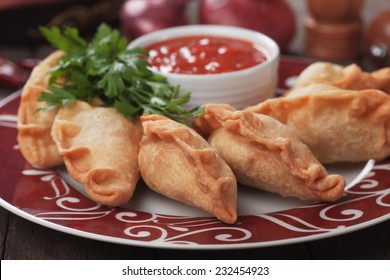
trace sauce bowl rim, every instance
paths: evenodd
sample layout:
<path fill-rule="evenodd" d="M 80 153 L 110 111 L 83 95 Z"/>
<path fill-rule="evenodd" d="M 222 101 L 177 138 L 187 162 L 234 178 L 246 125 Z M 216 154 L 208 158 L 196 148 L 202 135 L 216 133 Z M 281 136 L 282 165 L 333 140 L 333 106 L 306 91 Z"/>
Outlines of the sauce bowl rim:
<path fill-rule="evenodd" d="M 266 60 L 259 64 L 243 69 L 230 72 L 206 74 L 198 74 L 166 73 L 157 70 L 153 70 L 154 73 L 163 75 L 167 77 L 186 80 L 201 79 L 214 79 L 229 78 L 233 76 L 244 76 L 268 67 L 272 65 L 272 63 L 279 59 L 280 53 L 279 47 L 275 41 L 268 36 L 257 31 L 240 27 L 224 25 L 194 24 L 186 25 L 166 28 L 147 33 L 133 40 L 129 43 L 127 48 L 133 48 L 138 47 L 142 48 L 154 43 L 174 38 L 195 35 L 213 35 L 228 38 L 246 40 L 258 45 L 262 48 L 262 50 L 266 57 Z"/>

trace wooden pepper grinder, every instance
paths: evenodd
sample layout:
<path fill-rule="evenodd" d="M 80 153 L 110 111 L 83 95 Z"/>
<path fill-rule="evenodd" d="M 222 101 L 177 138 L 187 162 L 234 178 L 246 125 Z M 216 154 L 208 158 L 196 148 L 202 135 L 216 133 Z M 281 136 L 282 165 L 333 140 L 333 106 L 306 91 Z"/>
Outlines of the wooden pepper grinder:
<path fill-rule="evenodd" d="M 306 39 L 306 51 L 309 56 L 322 60 L 337 62 L 348 62 L 357 58 L 361 51 L 362 43 L 363 24 L 360 14 L 364 0 L 306 0 L 310 14 L 305 19 L 304 23 Z"/>

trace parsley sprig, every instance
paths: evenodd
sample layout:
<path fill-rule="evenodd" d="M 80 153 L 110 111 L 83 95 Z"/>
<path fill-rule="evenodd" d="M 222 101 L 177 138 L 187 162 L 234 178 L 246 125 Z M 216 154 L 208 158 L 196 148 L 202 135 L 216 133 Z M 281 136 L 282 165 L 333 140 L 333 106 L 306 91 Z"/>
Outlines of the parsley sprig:
<path fill-rule="evenodd" d="M 119 31 L 114 29 L 103 23 L 99 26 L 93 39 L 88 43 L 80 36 L 76 28 L 66 28 L 63 32 L 57 27 L 41 27 L 40 30 L 43 35 L 51 44 L 65 52 L 57 64 L 51 71 L 51 76 L 49 81 L 48 92 L 43 92 L 39 100 L 44 101 L 49 105 L 43 110 L 49 110 L 64 105 L 68 105 L 78 99 L 90 101 L 93 97 L 99 97 L 106 105 L 114 107 L 131 120 L 135 116 L 145 114 L 160 114 L 184 123 L 189 118 L 194 118 L 200 116 L 204 110 L 200 107 L 187 110 L 185 106 L 190 99 L 190 92 L 186 91 L 180 94 L 180 85 L 172 86 L 164 76 L 153 73 L 149 68 L 149 64 L 145 58 L 149 54 L 144 50 L 139 48 L 127 49 L 127 39 L 120 35 Z"/>

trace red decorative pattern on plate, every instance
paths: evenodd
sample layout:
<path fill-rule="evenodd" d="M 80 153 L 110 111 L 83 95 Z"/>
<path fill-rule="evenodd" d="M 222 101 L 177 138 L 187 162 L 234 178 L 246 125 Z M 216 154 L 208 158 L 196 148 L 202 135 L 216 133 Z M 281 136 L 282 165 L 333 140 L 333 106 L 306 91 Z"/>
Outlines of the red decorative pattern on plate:
<path fill-rule="evenodd" d="M 93 202 L 71 186 L 54 170 L 37 169 L 25 162 L 18 149 L 16 138 L 16 115 L 20 91 L 0 101 L 0 133 L 2 140 L 0 147 L 0 176 L 1 180 L 0 203 L 3 207 L 25 218 L 42 225 L 72 234 L 89 238 L 124 244 L 166 248 L 189 248 L 193 249 L 210 248 L 238 248 L 266 246 L 312 240 L 344 233 L 371 225 L 390 218 L 390 159 L 373 164 L 372 168 L 362 179 L 346 190 L 344 197 L 335 203 L 317 203 L 275 212 L 253 215 L 240 216 L 236 224 L 228 225 L 209 217 L 193 217 L 175 216 L 102 206 Z M 299 73 L 308 63 L 289 58 L 282 60 L 281 64 L 279 88 L 286 79 Z"/>

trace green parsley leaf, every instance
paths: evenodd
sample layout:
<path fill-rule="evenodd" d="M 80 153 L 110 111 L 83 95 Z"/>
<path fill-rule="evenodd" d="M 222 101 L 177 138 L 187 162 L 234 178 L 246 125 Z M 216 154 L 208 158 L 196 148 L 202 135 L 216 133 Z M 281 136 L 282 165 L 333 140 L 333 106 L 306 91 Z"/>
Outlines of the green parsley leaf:
<path fill-rule="evenodd" d="M 48 105 L 47 110 L 61 106 L 65 106 L 79 99 L 90 101 L 93 97 L 98 97 L 105 102 L 107 106 L 112 106 L 126 117 L 131 119 L 138 115 L 147 114 L 161 114 L 186 124 L 188 119 L 198 117 L 203 113 L 203 109 L 198 107 L 188 110 L 186 105 L 190 99 L 190 92 L 180 93 L 180 86 L 170 85 L 164 76 L 155 74 L 149 69 L 150 65 L 145 58 L 149 54 L 141 48 L 127 49 L 128 42 L 118 31 L 103 23 L 99 26 L 93 39 L 88 43 L 80 37 L 77 29 L 67 27 L 63 32 L 57 27 L 41 27 L 40 31 L 49 42 L 66 53 L 52 70 L 48 90 L 39 97 L 39 101 L 45 101 Z"/>
<path fill-rule="evenodd" d="M 77 29 L 71 28 L 67 28 L 62 34 L 58 27 L 53 27 L 50 29 L 46 27 L 40 27 L 40 31 L 48 41 L 58 48 L 70 54 L 81 52 L 85 49 L 86 43 L 83 38 L 80 37 Z"/>
<path fill-rule="evenodd" d="M 44 101 L 50 105 L 48 108 L 43 108 L 43 110 L 50 110 L 62 105 L 66 106 L 70 104 L 76 100 L 75 95 L 70 92 L 72 91 L 67 90 L 66 87 L 62 88 L 54 87 L 55 86 L 51 86 L 49 87 L 50 93 L 44 91 L 38 99 L 38 101 Z"/>

